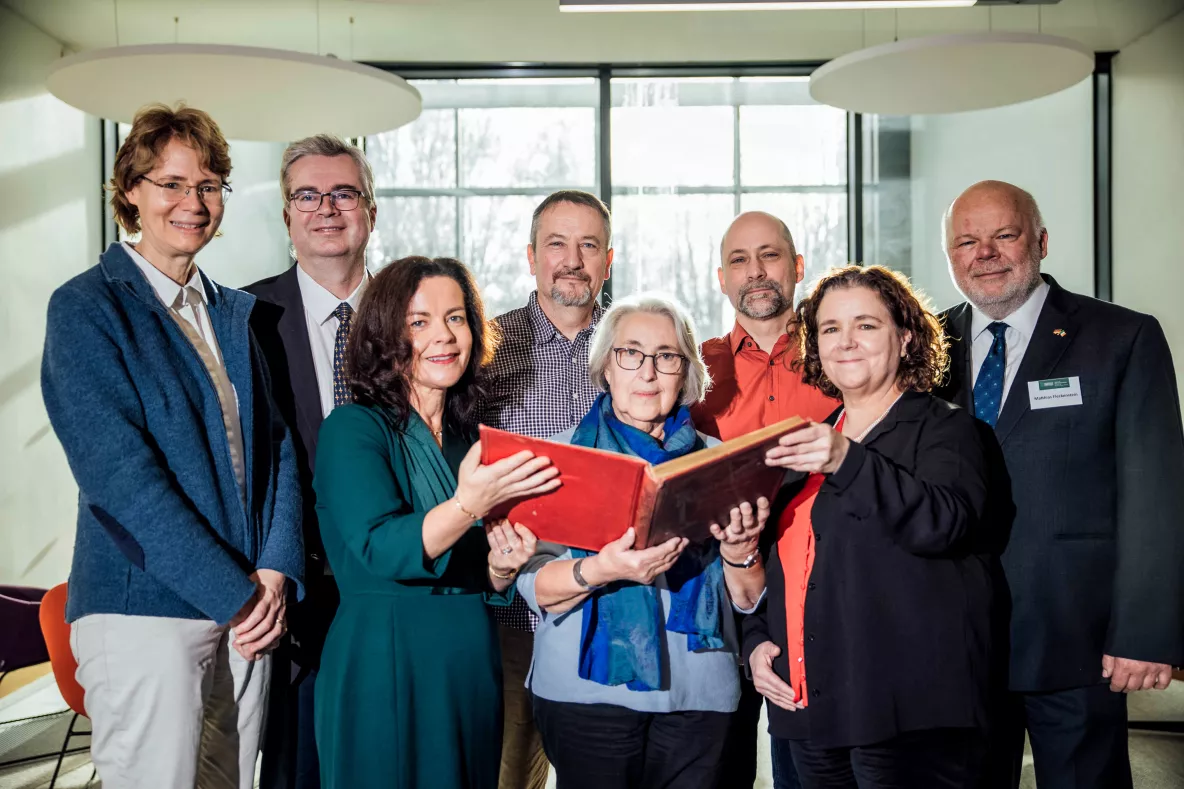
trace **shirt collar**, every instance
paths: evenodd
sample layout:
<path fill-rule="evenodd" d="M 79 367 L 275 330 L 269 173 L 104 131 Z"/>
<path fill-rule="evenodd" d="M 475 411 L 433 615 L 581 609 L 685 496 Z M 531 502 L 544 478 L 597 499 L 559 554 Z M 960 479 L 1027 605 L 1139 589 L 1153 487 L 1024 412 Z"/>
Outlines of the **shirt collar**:
<path fill-rule="evenodd" d="M 176 302 L 182 287 L 158 269 L 143 256 L 127 241 L 123 241 L 122 245 L 130 257 L 144 275 L 163 304 L 167 308 L 172 308 Z M 200 299 L 203 304 L 208 304 L 207 294 L 197 266 L 193 265 L 192 274 L 185 286 L 195 289 Z"/>
<path fill-rule="evenodd" d="M 532 330 L 532 335 L 535 345 L 544 345 L 560 334 L 559 330 L 553 325 L 542 309 L 537 296 L 537 291 L 532 291 L 528 301 L 527 310 Z M 594 306 L 590 325 L 579 333 L 592 332 L 597 326 L 604 311 L 598 301 Z"/>
<path fill-rule="evenodd" d="M 324 324 L 343 301 L 318 283 L 303 268 L 297 265 L 297 278 L 304 309 L 318 325 Z M 362 296 L 371 277 L 367 269 L 358 287 L 344 300 L 356 313 Z"/>
<path fill-rule="evenodd" d="M 751 340 L 751 336 L 737 321 L 729 334 L 729 346 L 734 356 L 744 348 L 745 342 Z M 776 357 L 790 350 L 790 338 L 787 332 L 780 337 L 774 347 L 772 356 Z M 755 347 L 755 341 L 753 343 Z"/>
<path fill-rule="evenodd" d="M 1040 284 L 1022 305 L 1001 321 L 1016 330 L 1025 338 L 1030 338 L 1034 335 L 1035 327 L 1050 289 L 1049 285 L 1042 279 Z M 972 305 L 971 336 L 972 342 L 977 339 L 995 319 L 984 314 L 976 307 Z"/>

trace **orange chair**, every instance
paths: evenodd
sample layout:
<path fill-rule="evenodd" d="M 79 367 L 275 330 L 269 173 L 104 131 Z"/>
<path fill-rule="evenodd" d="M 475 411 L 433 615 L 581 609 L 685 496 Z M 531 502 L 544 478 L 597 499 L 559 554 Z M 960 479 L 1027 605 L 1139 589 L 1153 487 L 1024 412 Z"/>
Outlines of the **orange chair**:
<path fill-rule="evenodd" d="M 79 716 L 86 716 L 84 704 L 84 691 L 77 681 L 75 676 L 78 666 L 70 645 L 70 627 L 65 618 L 67 594 L 67 583 L 62 583 L 47 592 L 41 602 L 40 613 L 40 624 L 49 654 L 52 670 L 60 692 L 74 714 L 59 754 L 57 765 L 50 783 L 50 789 L 54 787 L 71 739 L 77 736 L 90 736 L 90 732 L 75 732 L 74 728 Z"/>

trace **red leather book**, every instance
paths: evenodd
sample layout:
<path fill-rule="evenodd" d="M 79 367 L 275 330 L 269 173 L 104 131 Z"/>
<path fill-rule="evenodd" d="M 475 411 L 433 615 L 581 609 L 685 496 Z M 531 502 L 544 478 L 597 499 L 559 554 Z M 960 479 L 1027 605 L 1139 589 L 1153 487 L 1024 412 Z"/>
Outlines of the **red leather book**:
<path fill-rule="evenodd" d="M 542 540 L 597 552 L 606 544 L 621 537 L 631 525 L 636 531 L 636 546 L 640 548 L 658 544 L 674 536 L 684 536 L 697 543 L 711 539 L 709 524 L 727 525 L 730 509 L 745 501 L 755 504 L 760 495 L 772 500 L 785 473 L 783 469 L 766 467 L 763 456 L 784 435 L 807 424 L 796 417 L 657 466 L 635 457 L 524 436 L 481 425 L 482 464 L 489 464 L 524 450 L 548 457 L 560 472 L 561 486 L 554 491 L 533 498 L 513 500 L 494 510 L 489 517 L 506 517 L 531 529 Z"/>

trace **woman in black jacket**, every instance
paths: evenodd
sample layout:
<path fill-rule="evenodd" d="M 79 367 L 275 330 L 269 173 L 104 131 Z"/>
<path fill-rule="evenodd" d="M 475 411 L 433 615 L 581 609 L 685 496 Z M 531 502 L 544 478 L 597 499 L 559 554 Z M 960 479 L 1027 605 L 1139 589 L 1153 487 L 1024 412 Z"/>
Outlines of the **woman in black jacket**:
<path fill-rule="evenodd" d="M 829 420 L 786 435 L 766 462 L 792 470 L 778 501 L 781 506 L 767 568 L 767 606 L 745 624 L 744 651 L 757 688 L 767 698 L 775 779 L 791 757 L 805 789 L 840 787 L 969 787 L 973 781 L 983 722 L 988 663 L 990 591 L 987 522 L 982 517 L 987 497 L 986 461 L 972 416 L 928 394 L 947 365 L 946 341 L 937 320 L 918 299 L 903 276 L 882 268 L 850 266 L 825 276 L 797 309 L 805 380 L 844 402 Z"/>

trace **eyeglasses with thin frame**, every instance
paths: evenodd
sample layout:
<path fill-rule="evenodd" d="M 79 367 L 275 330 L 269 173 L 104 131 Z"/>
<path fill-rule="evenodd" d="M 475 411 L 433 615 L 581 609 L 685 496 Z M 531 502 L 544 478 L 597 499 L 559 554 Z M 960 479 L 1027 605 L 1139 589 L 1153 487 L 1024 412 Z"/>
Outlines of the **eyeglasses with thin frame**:
<path fill-rule="evenodd" d="M 640 369 L 644 364 L 646 359 L 654 359 L 654 369 L 660 374 L 675 375 L 681 373 L 687 360 L 683 355 L 670 352 L 659 352 L 655 354 L 646 354 L 636 348 L 614 347 L 615 361 L 621 369 L 632 371 Z"/>
<path fill-rule="evenodd" d="M 298 211 L 309 213 L 317 211 L 321 206 L 324 198 L 328 197 L 334 209 L 341 211 L 349 211 L 358 208 L 362 195 L 360 191 L 352 189 L 338 189 L 322 193 L 310 190 L 296 192 L 288 199 Z"/>
<path fill-rule="evenodd" d="M 232 190 L 229 184 L 216 185 L 207 183 L 191 186 L 175 181 L 158 182 L 146 176 L 140 176 L 140 180 L 145 181 L 161 189 L 164 199 L 170 203 L 178 203 L 187 197 L 195 188 L 199 198 L 208 207 L 217 207 L 225 204 Z"/>

